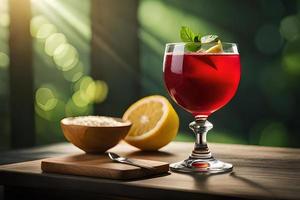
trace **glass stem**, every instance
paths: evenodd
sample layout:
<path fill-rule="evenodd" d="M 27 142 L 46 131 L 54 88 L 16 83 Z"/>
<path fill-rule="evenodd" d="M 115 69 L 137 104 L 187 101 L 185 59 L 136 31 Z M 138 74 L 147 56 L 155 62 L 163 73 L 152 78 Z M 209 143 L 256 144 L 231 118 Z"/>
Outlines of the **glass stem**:
<path fill-rule="evenodd" d="M 196 138 L 195 146 L 193 151 L 191 155 L 190 154 L 190 158 L 197 159 L 207 159 L 212 158 L 212 156 L 210 152 L 208 147 L 206 138 L 207 132 L 213 128 L 213 126 L 208 120 L 207 122 L 207 118 L 197 118 L 196 116 L 195 121 L 194 121 L 189 124 L 190 129 L 192 129 L 195 134 Z"/>

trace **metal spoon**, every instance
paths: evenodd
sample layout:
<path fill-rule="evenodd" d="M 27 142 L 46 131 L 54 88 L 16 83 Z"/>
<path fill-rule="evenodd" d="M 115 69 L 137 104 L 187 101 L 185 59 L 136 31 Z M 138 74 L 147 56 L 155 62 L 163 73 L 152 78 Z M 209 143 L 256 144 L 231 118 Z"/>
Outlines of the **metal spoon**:
<path fill-rule="evenodd" d="M 115 153 L 109 152 L 107 152 L 107 153 L 111 160 L 121 163 L 127 164 L 135 166 L 146 169 L 150 170 L 154 170 L 154 168 L 152 167 L 147 166 L 139 163 L 137 163 L 134 161 L 130 159 L 123 157 L 122 157 Z"/>

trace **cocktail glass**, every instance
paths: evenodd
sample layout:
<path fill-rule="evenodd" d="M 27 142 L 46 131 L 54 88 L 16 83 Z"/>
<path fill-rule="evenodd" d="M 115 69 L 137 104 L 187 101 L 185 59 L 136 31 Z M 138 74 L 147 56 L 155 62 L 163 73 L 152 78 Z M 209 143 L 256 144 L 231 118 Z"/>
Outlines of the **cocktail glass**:
<path fill-rule="evenodd" d="M 235 94 L 240 80 L 240 60 L 237 45 L 233 43 L 222 43 L 223 48 L 223 52 L 217 53 L 208 53 L 204 50 L 211 48 L 213 44 L 205 44 L 201 46 L 201 51 L 195 52 L 191 52 L 187 51 L 189 43 L 171 43 L 166 45 L 163 68 L 164 82 L 169 94 L 175 102 L 188 112 L 194 116 L 196 120 L 189 124 L 189 128 L 194 131 L 196 139 L 194 149 L 189 157 L 182 161 L 170 165 L 171 171 L 184 172 L 218 173 L 231 171 L 233 167 L 232 164 L 223 162 L 214 158 L 211 153 L 208 147 L 206 138 L 207 132 L 214 127 L 207 119 L 211 114 L 225 105 L 230 101 Z"/>

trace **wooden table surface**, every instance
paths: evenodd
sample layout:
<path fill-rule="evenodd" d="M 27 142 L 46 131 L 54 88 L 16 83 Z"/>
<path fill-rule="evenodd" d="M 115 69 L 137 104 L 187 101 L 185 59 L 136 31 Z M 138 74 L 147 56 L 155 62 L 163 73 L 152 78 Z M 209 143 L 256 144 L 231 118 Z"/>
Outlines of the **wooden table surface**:
<path fill-rule="evenodd" d="M 210 147 L 215 156 L 220 159 L 234 164 L 234 170 L 230 173 L 215 175 L 187 174 L 174 173 L 172 172 L 166 175 L 144 179 L 124 181 L 64 175 L 42 173 L 40 166 L 40 160 L 37 160 L 0 166 L 0 183 L 6 187 L 22 187 L 39 189 L 47 191 L 57 190 L 64 191 L 74 191 L 91 194 L 95 194 L 126 198 L 145 199 L 155 199 L 172 198 L 179 199 L 183 198 L 198 199 L 300 199 L 300 149 L 265 147 L 241 145 L 215 144 L 210 144 Z M 193 143 L 177 142 L 173 142 L 157 152 L 142 152 L 124 143 L 120 144 L 110 150 L 121 155 L 136 158 L 149 159 L 168 162 L 170 163 L 184 159 L 190 153 L 193 148 Z M 77 154 L 82 152 L 69 144 L 58 144 L 42 148 L 38 148 L 31 150 L 25 150 L 15 154 L 35 155 L 39 158 L 44 157 Z M 9 161 L 8 157 L 1 157 L 0 159 L 6 159 Z"/>

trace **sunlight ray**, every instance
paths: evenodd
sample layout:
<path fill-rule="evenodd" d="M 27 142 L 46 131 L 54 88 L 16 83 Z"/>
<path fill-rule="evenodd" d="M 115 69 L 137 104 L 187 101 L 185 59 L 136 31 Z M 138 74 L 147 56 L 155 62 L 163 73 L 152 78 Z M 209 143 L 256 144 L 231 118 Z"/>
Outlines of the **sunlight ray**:
<path fill-rule="evenodd" d="M 135 81 L 139 83 L 137 84 L 142 84 L 140 74 L 132 69 L 132 67 L 119 55 L 102 39 L 99 37 L 95 37 L 94 40 L 94 42 L 102 48 L 114 59 L 119 63 L 122 68 L 131 73 L 135 75 L 133 76 Z M 147 76 L 142 77 L 148 80 L 147 81 L 152 83 L 154 85 L 158 85 L 158 81 L 154 80 L 155 79 L 151 79 Z"/>
<path fill-rule="evenodd" d="M 45 0 L 44 2 L 50 7 L 57 11 L 57 14 L 62 16 L 62 18 L 68 19 L 68 22 L 76 29 L 80 32 L 83 37 L 87 39 L 90 38 L 91 34 L 91 30 L 90 29 L 89 24 L 83 23 L 81 19 L 77 16 L 73 14 L 70 10 L 64 7 L 59 1 L 55 0 Z"/>
<path fill-rule="evenodd" d="M 51 9 L 53 8 L 46 7 L 48 6 L 46 5 L 41 2 L 39 3 L 35 3 L 35 6 L 37 6 L 38 10 L 52 22 L 57 26 L 59 30 L 63 28 L 63 32 L 73 41 L 77 41 L 76 42 L 78 45 L 75 46 L 80 46 L 81 50 L 84 51 L 89 51 L 90 47 L 89 48 L 89 43 L 86 42 L 86 40 L 90 40 L 90 37 L 86 38 L 81 37 L 77 34 L 74 34 L 74 31 L 70 30 L 71 29 L 66 27 L 68 27 L 68 24 L 66 24 L 59 18 L 57 16 L 53 11 L 56 11 Z M 69 20 L 65 19 L 63 20 L 67 21 Z"/>

